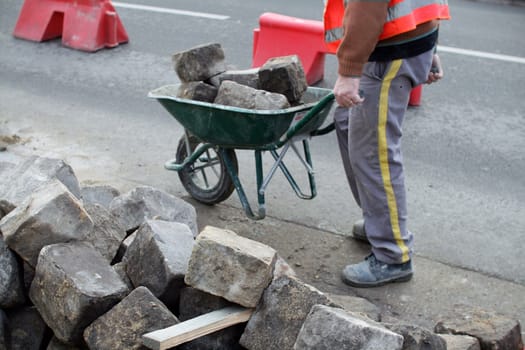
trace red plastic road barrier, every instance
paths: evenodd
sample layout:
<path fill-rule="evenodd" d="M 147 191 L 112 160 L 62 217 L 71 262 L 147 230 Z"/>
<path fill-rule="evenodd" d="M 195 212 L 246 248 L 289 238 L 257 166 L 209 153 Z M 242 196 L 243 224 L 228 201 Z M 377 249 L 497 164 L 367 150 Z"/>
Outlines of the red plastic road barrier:
<path fill-rule="evenodd" d="M 305 72 L 307 82 L 310 86 L 323 79 L 324 73 L 325 58 L 326 54 L 335 54 L 335 52 L 329 50 L 324 41 L 324 26 L 322 21 L 309 20 L 272 13 L 263 13 L 259 19 L 259 28 L 254 29 L 253 34 L 253 46 L 252 67 L 258 67 L 263 65 L 269 58 L 296 54 L 300 58 Z M 417 86 L 412 91 L 410 96 L 409 105 L 418 107 L 421 103 L 422 86 Z"/>
<path fill-rule="evenodd" d="M 91 52 L 99 50 L 105 47 L 114 47 L 128 41 L 128 36 L 110 0 L 25 0 L 13 33 L 14 37 L 39 42 L 62 37 L 62 44 L 71 48 Z"/>
<path fill-rule="evenodd" d="M 411 90 L 411 92 L 408 105 L 411 106 L 419 106 L 421 105 L 422 85 L 418 85 Z"/>
<path fill-rule="evenodd" d="M 263 13 L 259 19 L 259 28 L 254 30 L 254 41 L 252 67 L 258 67 L 263 65 L 269 58 L 297 54 L 301 60 L 305 73 L 308 84 L 311 85 L 323 79 L 324 73 L 325 55 L 327 48 L 324 42 L 324 30 L 323 23 L 319 21 L 308 20 L 271 13 Z"/>

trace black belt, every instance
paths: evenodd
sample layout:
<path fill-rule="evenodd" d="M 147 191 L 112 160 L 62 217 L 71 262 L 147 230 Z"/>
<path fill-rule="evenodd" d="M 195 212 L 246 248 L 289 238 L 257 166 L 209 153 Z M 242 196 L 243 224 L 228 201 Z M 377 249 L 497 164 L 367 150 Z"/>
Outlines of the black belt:
<path fill-rule="evenodd" d="M 437 43 L 438 37 L 438 30 L 434 30 L 434 31 L 423 37 L 407 42 L 399 44 L 395 44 L 376 47 L 370 56 L 368 61 L 391 61 L 397 59 L 413 57 L 433 49 Z"/>

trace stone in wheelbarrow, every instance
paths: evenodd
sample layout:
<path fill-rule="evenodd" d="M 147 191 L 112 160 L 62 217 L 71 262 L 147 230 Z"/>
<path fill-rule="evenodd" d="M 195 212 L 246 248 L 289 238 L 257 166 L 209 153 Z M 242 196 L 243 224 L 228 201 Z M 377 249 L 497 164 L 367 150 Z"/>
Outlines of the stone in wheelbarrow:
<path fill-rule="evenodd" d="M 303 67 L 299 58 L 297 55 L 290 55 L 288 56 L 276 57 L 268 60 L 259 70 L 259 88 L 271 92 L 284 94 L 292 105 L 298 104 L 307 88 L 307 82 L 305 76 Z"/>
<path fill-rule="evenodd" d="M 174 68 L 179 78 L 182 82 L 199 81 L 203 81 L 223 72 L 226 71 L 225 55 L 221 45 L 217 43 L 210 43 L 197 46 L 185 51 L 177 53 L 172 56 L 172 60 L 174 64 Z"/>
<path fill-rule="evenodd" d="M 214 102 L 216 104 L 224 105 L 242 108 L 258 110 L 276 110 L 288 108 L 290 105 L 285 95 L 256 89 L 230 81 L 223 81 L 219 88 L 218 94 Z"/>

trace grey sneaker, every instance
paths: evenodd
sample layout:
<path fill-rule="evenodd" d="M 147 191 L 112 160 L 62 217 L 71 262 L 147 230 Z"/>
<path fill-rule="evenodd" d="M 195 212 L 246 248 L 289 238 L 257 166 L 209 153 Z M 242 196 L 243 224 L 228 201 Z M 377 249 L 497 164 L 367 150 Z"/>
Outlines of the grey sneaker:
<path fill-rule="evenodd" d="M 360 219 L 354 223 L 352 231 L 352 237 L 357 240 L 370 244 L 370 243 L 367 237 L 364 224 L 364 219 Z"/>
<path fill-rule="evenodd" d="M 346 266 L 342 272 L 342 279 L 344 283 L 354 287 L 376 287 L 395 282 L 404 282 L 409 281 L 413 275 L 412 261 L 400 264 L 389 264 L 378 261 L 375 256 L 376 255 L 371 254 L 360 263 Z"/>

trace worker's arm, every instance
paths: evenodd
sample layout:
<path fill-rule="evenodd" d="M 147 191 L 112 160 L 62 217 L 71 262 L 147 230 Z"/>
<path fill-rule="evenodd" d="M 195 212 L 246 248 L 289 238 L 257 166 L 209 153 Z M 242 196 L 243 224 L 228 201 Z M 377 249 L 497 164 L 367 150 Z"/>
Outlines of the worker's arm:
<path fill-rule="evenodd" d="M 373 0 L 369 1 L 350 1 L 347 6 L 344 18 L 344 35 L 337 52 L 338 64 L 338 77 L 334 89 L 335 98 L 339 105 L 347 107 L 361 103 L 364 99 L 359 96 L 359 86 L 360 78 L 364 66 L 377 43 L 387 17 L 388 1 L 380 0 Z"/>

